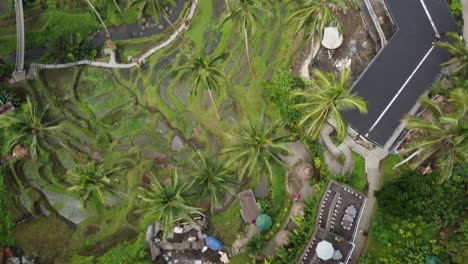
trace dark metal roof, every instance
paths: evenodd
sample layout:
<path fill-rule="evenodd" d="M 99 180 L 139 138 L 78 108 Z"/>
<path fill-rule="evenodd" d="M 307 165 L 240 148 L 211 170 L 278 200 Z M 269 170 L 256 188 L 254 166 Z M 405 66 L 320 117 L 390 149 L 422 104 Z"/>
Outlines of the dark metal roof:
<path fill-rule="evenodd" d="M 456 23 L 445 0 L 386 0 L 387 7 L 396 25 L 397 30 L 389 42 L 378 54 L 366 70 L 355 83 L 350 91 L 361 95 L 368 103 L 368 113 L 363 115 L 356 111 L 349 111 L 344 113 L 345 118 L 354 129 L 370 140 L 382 146 L 390 139 L 405 114 L 409 113 L 416 103 L 418 99 L 431 85 L 440 70 L 440 65 L 449 59 L 449 55 L 446 51 L 432 45 L 436 38 L 436 30 L 441 36 L 442 40 L 446 40 L 444 36 L 445 32 L 457 32 Z"/>

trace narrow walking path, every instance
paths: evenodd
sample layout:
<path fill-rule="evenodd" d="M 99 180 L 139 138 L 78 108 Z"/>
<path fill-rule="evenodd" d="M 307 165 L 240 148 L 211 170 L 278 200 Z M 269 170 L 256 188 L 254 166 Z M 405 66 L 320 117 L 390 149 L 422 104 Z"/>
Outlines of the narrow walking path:
<path fill-rule="evenodd" d="M 194 15 L 198 5 L 198 0 L 193 0 L 188 16 L 184 19 L 182 23 L 176 30 L 167 40 L 152 48 L 141 56 L 135 59 L 134 62 L 126 64 L 122 64 L 115 61 L 115 54 L 113 55 L 111 54 L 110 62 L 100 62 L 87 60 L 83 60 L 62 64 L 31 64 L 28 74 L 28 78 L 33 78 L 37 75 L 36 70 L 39 69 L 58 69 L 72 67 L 76 66 L 87 65 L 105 68 L 132 68 L 140 65 L 146 61 L 147 59 L 158 51 L 166 47 L 176 40 L 177 38 L 183 31 L 188 29 L 188 26 Z"/>

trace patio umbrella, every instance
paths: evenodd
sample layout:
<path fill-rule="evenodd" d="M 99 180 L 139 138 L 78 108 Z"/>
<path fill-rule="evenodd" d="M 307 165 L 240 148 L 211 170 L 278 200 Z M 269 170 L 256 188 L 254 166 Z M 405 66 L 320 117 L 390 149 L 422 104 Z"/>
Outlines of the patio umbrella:
<path fill-rule="evenodd" d="M 332 258 L 334 253 L 334 249 L 331 243 L 327 241 L 323 240 L 317 244 L 316 251 L 318 257 L 323 260 L 328 260 Z"/>
<path fill-rule="evenodd" d="M 221 242 L 214 237 L 210 236 L 205 238 L 205 242 L 207 247 L 215 251 L 217 251 L 221 250 L 222 246 Z"/>
<path fill-rule="evenodd" d="M 264 232 L 269 231 L 272 225 L 272 221 L 271 217 L 266 214 L 262 214 L 256 218 L 256 225 L 259 231 Z"/>

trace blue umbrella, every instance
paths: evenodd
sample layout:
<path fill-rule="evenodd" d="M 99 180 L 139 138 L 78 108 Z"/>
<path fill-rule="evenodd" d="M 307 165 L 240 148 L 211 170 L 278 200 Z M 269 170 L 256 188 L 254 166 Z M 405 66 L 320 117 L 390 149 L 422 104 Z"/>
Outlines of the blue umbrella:
<path fill-rule="evenodd" d="M 217 251 L 221 250 L 222 246 L 221 242 L 214 237 L 210 236 L 208 237 L 206 237 L 205 240 L 206 246 L 211 249 Z"/>

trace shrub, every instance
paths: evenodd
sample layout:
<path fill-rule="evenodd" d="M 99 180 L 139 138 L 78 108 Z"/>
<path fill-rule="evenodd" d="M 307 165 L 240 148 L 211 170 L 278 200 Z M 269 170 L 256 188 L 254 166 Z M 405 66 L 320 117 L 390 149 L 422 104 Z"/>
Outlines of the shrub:
<path fill-rule="evenodd" d="M 14 225 L 9 218 L 6 211 L 5 205 L 3 200 L 5 196 L 6 190 L 6 186 L 3 175 L 0 175 L 0 247 L 7 246 L 11 246 L 15 243 L 14 242 L 12 235 L 12 229 Z"/>
<path fill-rule="evenodd" d="M 264 88 L 264 94 L 266 98 L 276 106 L 282 118 L 289 126 L 293 126 L 300 121 L 301 115 L 299 111 L 294 108 L 295 104 L 299 103 L 299 99 L 295 99 L 291 98 L 291 93 L 293 89 L 304 86 L 301 79 L 297 77 L 292 76 L 288 70 L 279 70 L 274 73 L 272 80 L 265 83 Z"/>
<path fill-rule="evenodd" d="M 144 242 L 138 241 L 132 244 L 127 242 L 120 244 L 109 251 L 97 260 L 96 264 L 109 264 L 120 263 L 137 264 L 150 263 L 148 254 Z"/>
<path fill-rule="evenodd" d="M 255 255 L 261 255 L 262 251 L 262 249 L 264 246 L 265 241 L 264 240 L 262 236 L 263 235 L 256 235 L 250 239 L 246 246 L 246 249 L 247 253 Z"/>

